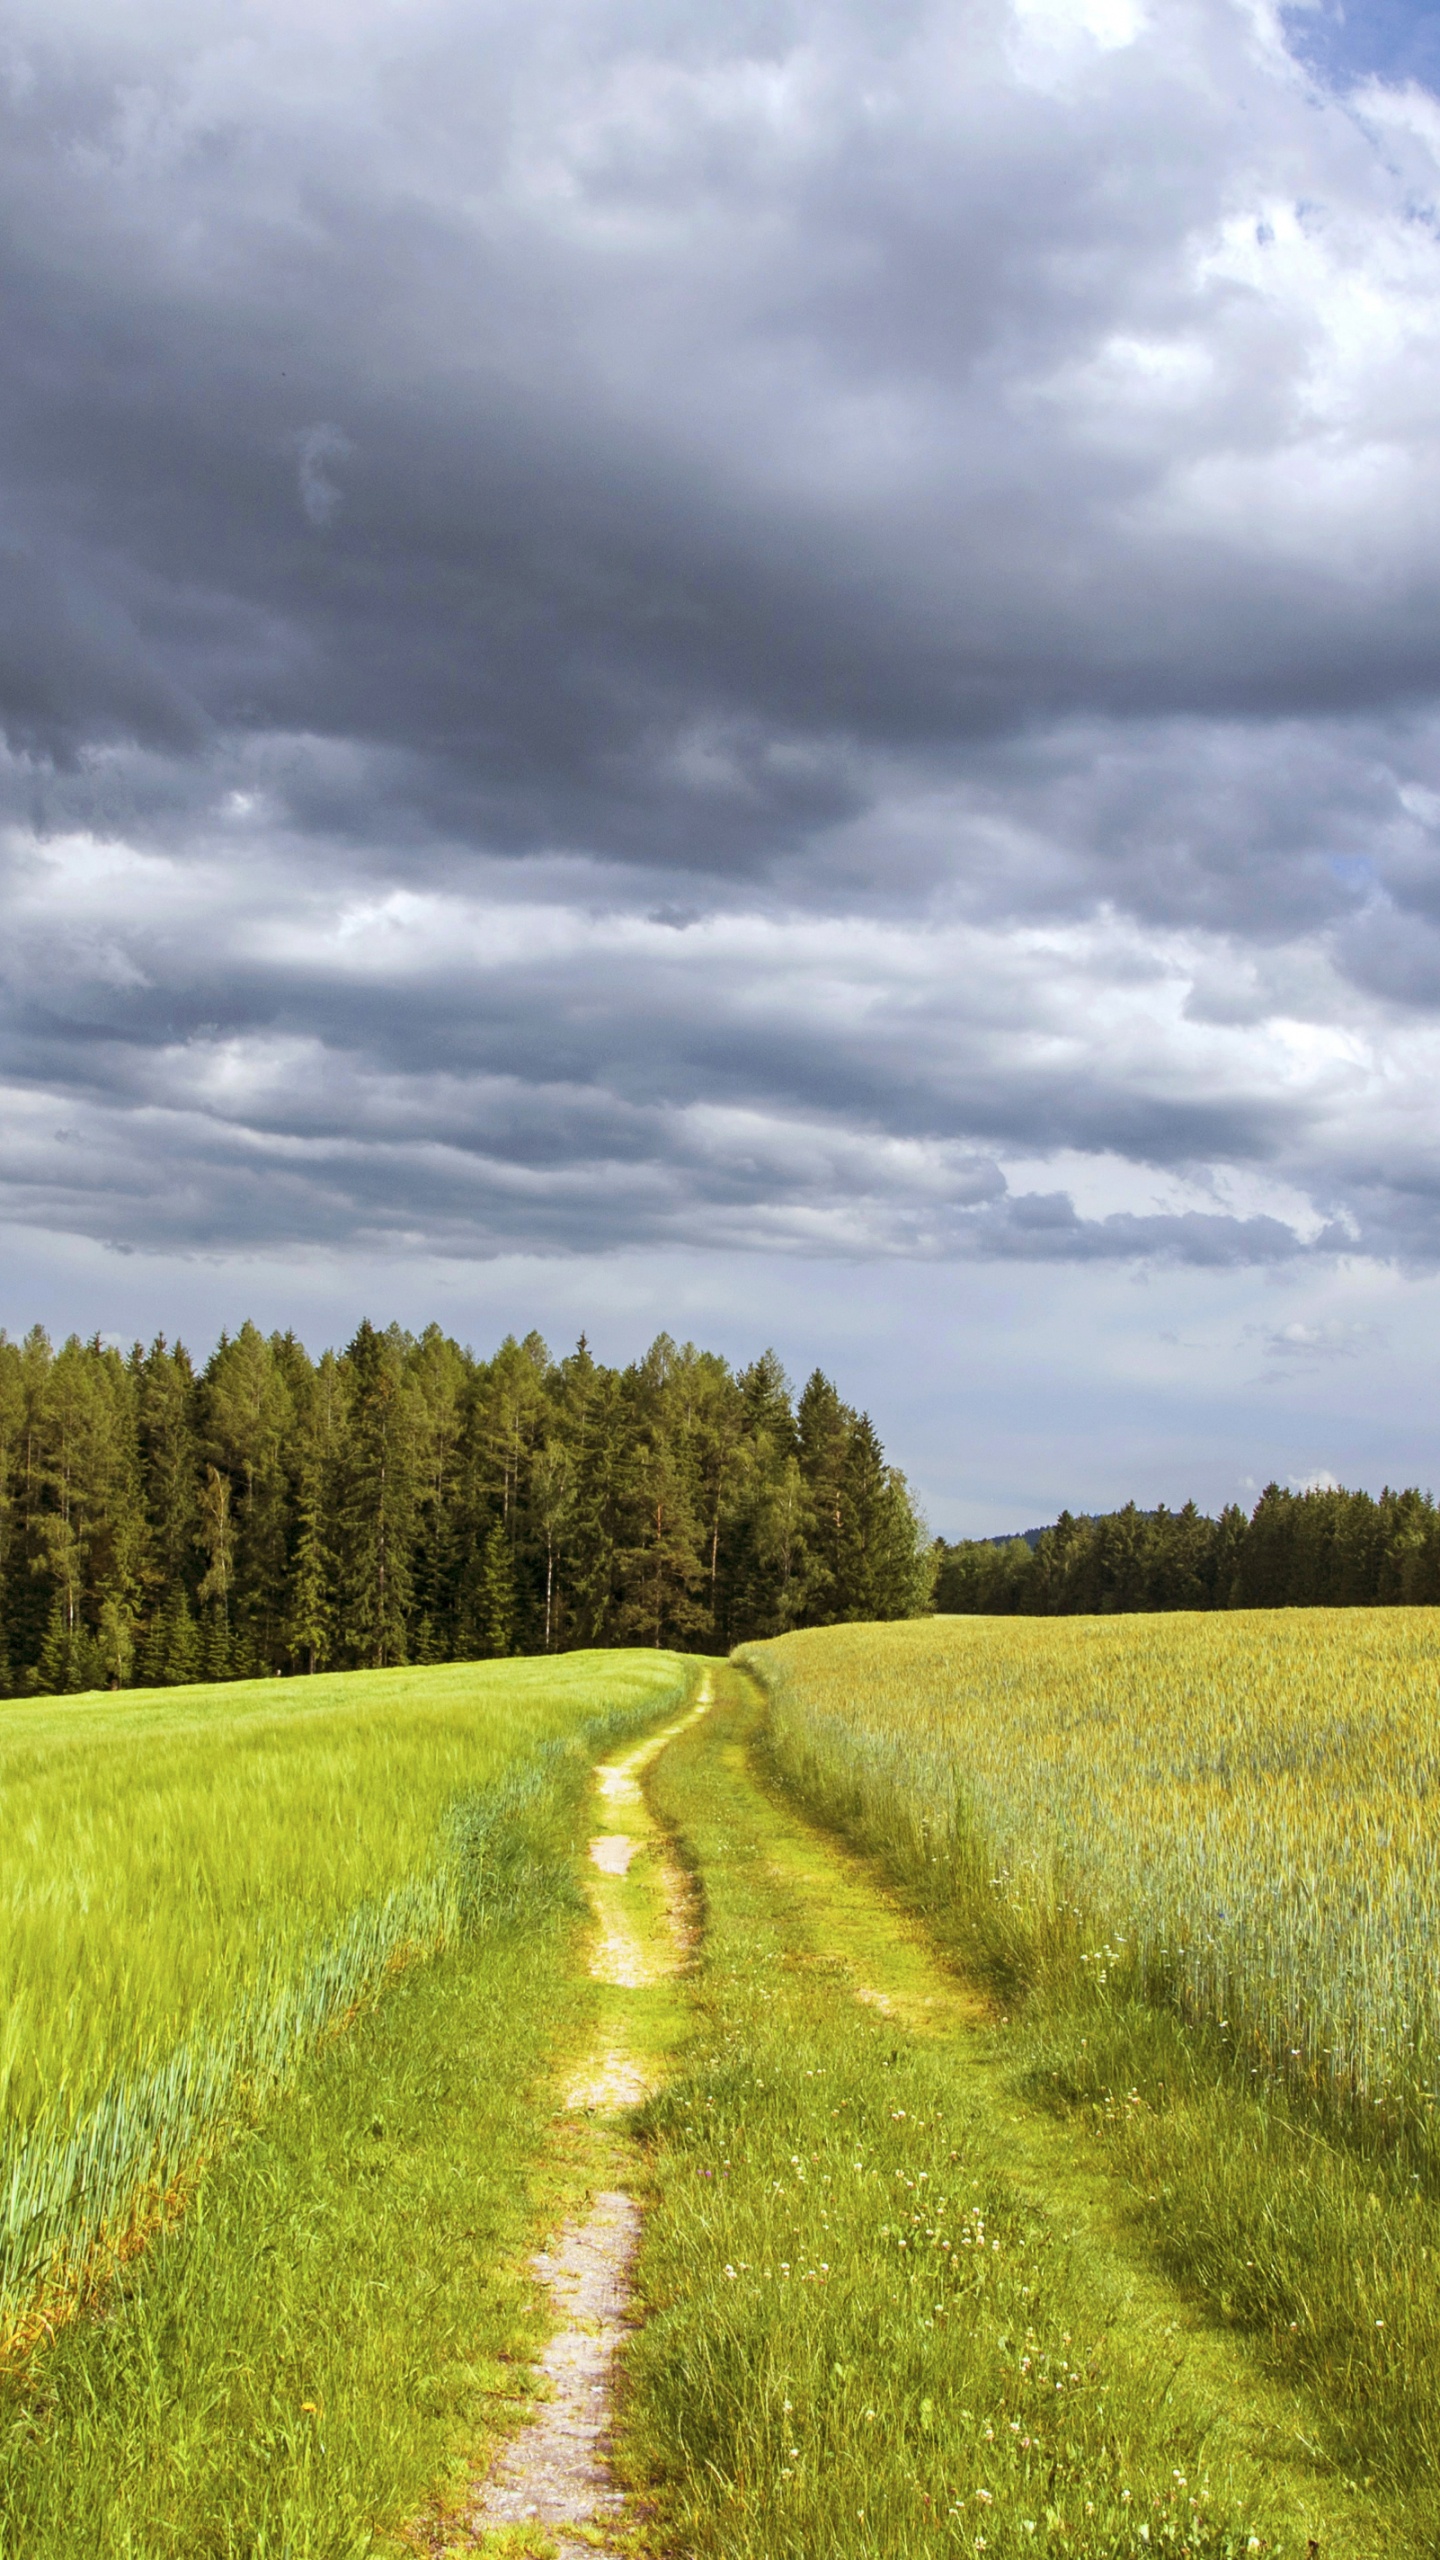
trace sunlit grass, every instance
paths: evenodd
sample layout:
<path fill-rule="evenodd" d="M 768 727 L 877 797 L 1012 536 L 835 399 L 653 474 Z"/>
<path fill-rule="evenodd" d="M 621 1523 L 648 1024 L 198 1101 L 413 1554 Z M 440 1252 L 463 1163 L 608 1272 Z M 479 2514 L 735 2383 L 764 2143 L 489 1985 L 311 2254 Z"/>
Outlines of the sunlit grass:
<path fill-rule="evenodd" d="M 628 2450 L 657 2505 L 652 2548 L 716 2560 L 913 2560 L 927 2553 L 1130 2555 L 1304 2554 L 1315 2536 L 1330 2560 L 1388 2549 L 1383 2521 L 1300 2438 L 1317 2424 L 1304 2400 L 1274 2391 L 1233 2342 L 1217 2341 L 1099 2227 L 1090 2182 L 1070 2172 L 1067 2141 L 1011 2095 L 1003 2045 L 874 1886 L 837 1872 L 834 1859 L 755 1783 L 737 1746 L 755 1720 L 733 1699 L 658 1765 L 653 1795 L 698 1866 L 707 1914 L 696 2033 L 678 2077 L 650 2111 L 656 2193 L 640 2260 L 648 2319 L 629 2352 Z"/>
<path fill-rule="evenodd" d="M 1404 2494 L 1417 2550 L 1440 2539 L 1440 2444 L 1431 2379 L 1440 2361 L 1440 2149 L 1435 2122 L 1440 2023 L 1440 1827 L 1436 1814 L 1440 1616 L 1419 1609 L 1049 1621 L 955 1621 L 802 1634 L 746 1651 L 771 1696 L 774 1763 L 799 1800 L 878 1857 L 970 1977 L 985 1985 L 1010 2016 L 1016 2086 L 1060 2112 L 1116 2170 L 1124 2209 L 1166 2270 L 1217 2321 L 1248 2333 L 1271 2370 L 1315 2393 L 1343 2469 Z"/>
<path fill-rule="evenodd" d="M 542 1817 L 564 1775 L 683 1695 L 689 1666 L 668 1654 L 598 1652 L 550 1659 L 16 1704 L 0 1708 L 0 2337 L 24 2341 L 39 2312 L 61 2308 L 235 2116 L 250 2116 L 321 2034 L 370 1994 L 399 1957 L 437 1950 L 513 1888 L 531 1819 Z"/>
<path fill-rule="evenodd" d="M 1170 2000 L 1190 2020 L 1210 2022 L 1256 2069 L 1352 2121 L 1396 2131 L 1439 2171 L 1440 1977 L 1433 1954 L 1440 1929 L 1440 1612 L 1401 1610 L 1281 1611 L 1049 1620 L 950 1619 L 816 1631 L 741 1650 L 771 1696 L 776 1760 L 807 1798 L 874 1845 L 943 1911 L 967 1958 L 1003 1993 L 1062 1987 Z"/>

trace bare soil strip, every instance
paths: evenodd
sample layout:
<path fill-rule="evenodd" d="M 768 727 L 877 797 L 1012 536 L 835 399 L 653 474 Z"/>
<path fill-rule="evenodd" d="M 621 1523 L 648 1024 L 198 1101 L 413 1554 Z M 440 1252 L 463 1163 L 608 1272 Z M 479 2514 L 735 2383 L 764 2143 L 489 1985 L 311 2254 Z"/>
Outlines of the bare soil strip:
<path fill-rule="evenodd" d="M 605 2455 L 614 2357 L 627 2328 L 630 2272 L 638 2242 L 641 2215 L 633 2197 L 617 2191 L 598 2194 L 584 2224 L 567 2223 L 553 2252 L 541 2252 L 533 2262 L 536 2273 L 549 2288 L 562 2321 L 540 2360 L 540 2373 L 553 2392 L 533 2423 L 505 2449 L 468 2520 L 473 2537 L 501 2528 L 532 2524 L 553 2532 L 560 2560 L 593 2560 L 604 2547 L 594 2530 L 619 2519 L 624 2501 L 611 2482 Z M 565 2528 L 588 2529 L 578 2541 Z"/>
<path fill-rule="evenodd" d="M 567 2221 L 552 2246 L 534 2257 L 533 2272 L 551 2293 L 558 2325 L 539 2363 L 542 2402 L 535 2419 L 503 2448 L 444 2547 L 483 2549 L 494 2534 L 543 2533 L 561 2560 L 607 2560 L 608 2532 L 623 2521 L 624 2499 L 612 2480 L 608 2457 L 615 2355 L 630 2325 L 631 2275 L 640 2233 L 640 2205 L 625 2187 L 605 2185 L 592 2193 L 588 2213 Z M 706 1672 L 687 1716 L 597 1767 L 597 1833 L 590 1843 L 590 1892 L 597 1923 L 589 1970 L 608 1991 L 600 2036 L 565 2092 L 566 2115 L 584 2120 L 593 2148 L 593 2175 L 623 2173 L 626 2113 L 643 2102 L 666 2074 L 665 2021 L 654 2016 L 654 1991 L 682 1970 L 693 1942 L 689 1890 L 645 1801 L 643 1778 L 666 1745 L 712 1704 L 712 1678 Z"/>

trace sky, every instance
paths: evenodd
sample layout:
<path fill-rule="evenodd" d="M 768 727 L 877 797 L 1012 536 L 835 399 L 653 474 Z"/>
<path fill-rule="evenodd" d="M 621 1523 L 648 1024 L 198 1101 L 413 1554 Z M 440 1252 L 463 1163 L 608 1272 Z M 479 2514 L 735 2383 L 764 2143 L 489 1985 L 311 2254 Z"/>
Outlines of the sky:
<path fill-rule="evenodd" d="M 392 0 L 11 1 L 0 58 L 0 1324 L 211 1341 L 245 1317 L 342 1342 L 362 1315 L 442 1324 L 484 1352 L 511 1327 L 629 1359 L 662 1327 L 743 1360 L 773 1343 L 798 1381 L 818 1361 L 874 1420 L 940 1532 L 990 1534 L 1117 1501 L 1251 1500 L 1264 1482 L 1440 1482 L 1440 14 L 1395 0 L 1279 11 L 1250 0 Z"/>

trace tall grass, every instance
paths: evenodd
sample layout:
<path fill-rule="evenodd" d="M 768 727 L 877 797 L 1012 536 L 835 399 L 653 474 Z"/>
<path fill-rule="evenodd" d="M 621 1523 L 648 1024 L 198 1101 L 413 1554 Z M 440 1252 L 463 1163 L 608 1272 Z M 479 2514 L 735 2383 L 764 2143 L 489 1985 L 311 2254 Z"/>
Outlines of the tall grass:
<path fill-rule="evenodd" d="M 555 1907 L 573 1872 L 571 1826 L 556 1821 L 549 1911 L 529 1894 L 427 1963 L 410 1967 L 298 2068 L 257 2123 L 237 2130 L 186 2213 L 118 2274 L 97 2317 L 68 2322 L 46 2353 L 0 2369 L 0 2560 L 414 2560 L 430 2533 L 402 2541 L 395 2529 L 423 2514 L 508 2421 L 548 2328 L 527 2265 L 538 2210 L 553 2210 L 546 2154 L 556 2070 L 586 2033 L 594 2001 L 573 1955 L 578 1915 Z"/>
<path fill-rule="evenodd" d="M 442 1948 L 480 1911 L 521 1887 L 529 1831 L 556 1793 L 603 1744 L 651 1720 L 684 1693 L 689 1668 L 680 1656 L 602 1652 L 555 1659 L 181 1690 L 142 1699 L 98 1697 L 0 1707 L 0 2348 L 23 2340 L 125 2249 L 167 2192 L 236 2114 L 252 2112 L 326 2031 L 369 1995 L 397 1959 Z"/>
<path fill-rule="evenodd" d="M 1279 2081 L 1358 2133 L 1401 2140 L 1423 2171 L 1440 2179 L 1440 1975 L 1434 1960 L 1440 1924 L 1440 1611 L 1256 1611 L 1060 1621 L 937 1620 L 803 1633 L 741 1652 L 771 1695 L 776 1761 L 807 1798 L 883 1854 L 944 1920 L 970 1962 L 1009 1998 L 1032 1989 L 1162 2001 L 1243 2051 L 1247 2071 Z"/>
<path fill-rule="evenodd" d="M 1210 2363 L 1145 2296 L 1136 2305 L 1127 2265 L 1097 2242 L 1071 2194 L 1045 2195 L 1016 2133 L 1013 2104 L 945 2025 L 934 1972 L 882 1896 L 835 1874 L 810 1833 L 752 1783 L 743 1750 L 755 1717 L 724 1677 L 715 1714 L 665 1753 L 652 1794 L 699 1869 L 706 1909 L 696 2031 L 677 2076 L 649 2110 L 654 2191 L 638 2271 L 648 2318 L 629 2345 L 622 2445 L 653 2504 L 653 2547 L 708 2560 L 896 2560 L 978 2551 L 998 2560 L 1044 2551 L 1108 2560 L 1163 2551 L 1215 2560 L 1322 2549 L 1333 2560 L 1375 2550 L 1367 2519 L 1285 2430 L 1273 2466 L 1256 2461 L 1251 2439 L 1268 2441 L 1269 2404 L 1227 2414 L 1244 2392 L 1240 2358 Z M 895 1995 L 889 2015 L 875 2003 L 878 1985 Z"/>
<path fill-rule="evenodd" d="M 794 1635 L 744 1654 L 770 1693 L 775 1764 L 808 1805 L 880 1857 L 968 1969 L 988 1980 L 1008 2012 L 1015 2084 L 1076 2120 L 1110 2158 L 1120 2210 L 1143 2228 L 1165 2269 L 1218 2320 L 1249 2332 L 1272 2369 L 1317 2394 L 1345 2469 L 1402 2491 L 1419 2523 L 1414 2549 L 1440 2549 L 1440 2439 L 1432 2379 L 1440 2363 L 1440 2154 L 1435 2087 L 1440 2044 L 1437 1612 L 1394 1610 L 1052 1621 L 950 1621 Z"/>

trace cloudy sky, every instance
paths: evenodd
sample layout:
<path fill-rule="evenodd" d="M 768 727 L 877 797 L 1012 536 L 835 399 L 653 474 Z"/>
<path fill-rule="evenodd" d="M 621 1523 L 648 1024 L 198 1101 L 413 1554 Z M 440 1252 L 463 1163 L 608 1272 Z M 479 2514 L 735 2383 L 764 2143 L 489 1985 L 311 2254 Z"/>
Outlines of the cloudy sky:
<path fill-rule="evenodd" d="M 369 1313 L 441 1321 L 482 1348 L 513 1323 L 629 1357 L 662 1323 L 742 1357 L 773 1340 L 799 1375 L 818 1357 L 874 1415 L 943 1529 L 998 1529 L 1123 1497 L 1240 1499 L 1266 1478 L 1440 1481 L 1440 31 L 1405 0 L 1281 13 L 1252 0 L 194 0 L 11 0 L 0 64 L 4 376 L 0 463 L 0 1206 L 6 1223 L 0 1322 L 212 1336 L 249 1310 L 322 1343 Z"/>

